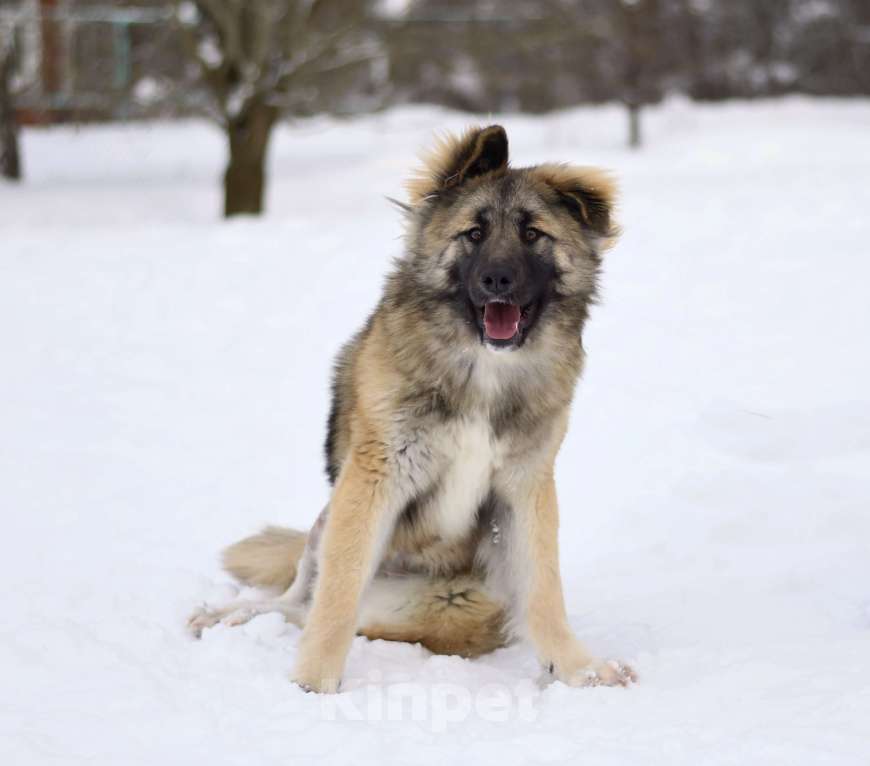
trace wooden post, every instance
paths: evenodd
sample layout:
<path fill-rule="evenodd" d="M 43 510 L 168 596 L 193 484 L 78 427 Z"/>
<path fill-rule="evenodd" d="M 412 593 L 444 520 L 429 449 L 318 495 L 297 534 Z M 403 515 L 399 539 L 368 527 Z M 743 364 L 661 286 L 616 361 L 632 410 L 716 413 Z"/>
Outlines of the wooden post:
<path fill-rule="evenodd" d="M 41 45 L 41 81 L 43 93 L 51 99 L 55 97 L 61 90 L 63 85 L 63 47 L 59 25 L 55 17 L 57 6 L 57 0 L 39 0 L 41 16 L 40 23 Z"/>

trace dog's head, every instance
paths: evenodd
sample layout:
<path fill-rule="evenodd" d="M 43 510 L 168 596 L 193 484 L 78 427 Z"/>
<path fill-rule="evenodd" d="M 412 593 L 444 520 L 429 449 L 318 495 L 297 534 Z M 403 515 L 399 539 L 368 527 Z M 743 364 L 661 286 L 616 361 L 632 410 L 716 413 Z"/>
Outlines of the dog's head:
<path fill-rule="evenodd" d="M 549 164 L 517 169 L 509 168 L 507 135 L 501 126 L 494 125 L 443 138 L 427 156 L 423 166 L 408 184 L 411 204 L 406 208 L 409 219 L 409 276 L 419 294 L 415 300 L 429 298 L 452 307 L 454 314 L 486 347 L 516 349 L 534 341 L 537 326 L 558 312 L 562 325 L 569 324 L 574 311 L 578 334 L 588 304 L 594 297 L 601 252 L 615 240 L 618 232 L 611 215 L 616 188 L 607 174 L 594 168 Z"/>

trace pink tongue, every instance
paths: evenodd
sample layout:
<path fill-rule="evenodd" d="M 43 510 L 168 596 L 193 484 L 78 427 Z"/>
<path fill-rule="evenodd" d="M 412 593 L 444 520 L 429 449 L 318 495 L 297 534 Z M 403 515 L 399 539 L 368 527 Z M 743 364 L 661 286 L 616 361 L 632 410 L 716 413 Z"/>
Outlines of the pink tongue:
<path fill-rule="evenodd" d="M 508 340 L 516 334 L 520 318 L 520 310 L 517 305 L 505 303 L 489 303 L 485 305 L 484 316 L 484 324 L 487 337 L 497 340 Z"/>

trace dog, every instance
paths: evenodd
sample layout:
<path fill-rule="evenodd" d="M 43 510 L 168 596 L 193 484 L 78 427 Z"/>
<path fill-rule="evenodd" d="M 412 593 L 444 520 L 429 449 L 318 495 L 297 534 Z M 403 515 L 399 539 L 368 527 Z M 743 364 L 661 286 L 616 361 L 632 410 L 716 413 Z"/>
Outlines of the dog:
<path fill-rule="evenodd" d="M 572 398 L 585 361 L 581 335 L 596 294 L 602 254 L 619 236 L 613 217 L 615 186 L 609 174 L 597 169 L 558 164 L 511 168 L 505 129 L 495 124 L 440 139 L 408 183 L 409 203 L 399 203 L 406 219 L 406 247 L 387 280 L 380 302 L 363 329 L 340 352 L 335 367 L 325 452 L 332 495 L 308 534 L 272 527 L 225 550 L 224 567 L 243 583 L 272 591 L 276 596 L 197 612 L 188 623 L 195 636 L 218 621 L 235 626 L 262 612 L 276 611 L 303 628 L 293 679 L 306 691 L 337 692 L 353 636 L 419 643 L 433 652 L 475 657 L 521 637 L 529 639 L 546 674 L 571 686 L 629 685 L 637 676 L 625 663 L 595 659 L 572 632 L 567 619 L 559 570 L 554 460 L 566 431 Z"/>

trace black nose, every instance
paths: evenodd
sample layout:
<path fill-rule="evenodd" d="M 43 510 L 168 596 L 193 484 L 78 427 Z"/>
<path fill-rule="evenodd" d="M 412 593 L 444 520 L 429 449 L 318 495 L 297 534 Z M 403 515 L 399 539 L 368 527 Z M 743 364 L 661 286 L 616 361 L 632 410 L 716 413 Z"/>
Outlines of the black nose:
<path fill-rule="evenodd" d="M 496 297 L 507 295 L 513 289 L 516 279 L 513 269 L 506 266 L 494 266 L 487 269 L 481 274 L 479 282 L 482 291 L 489 296 Z"/>

